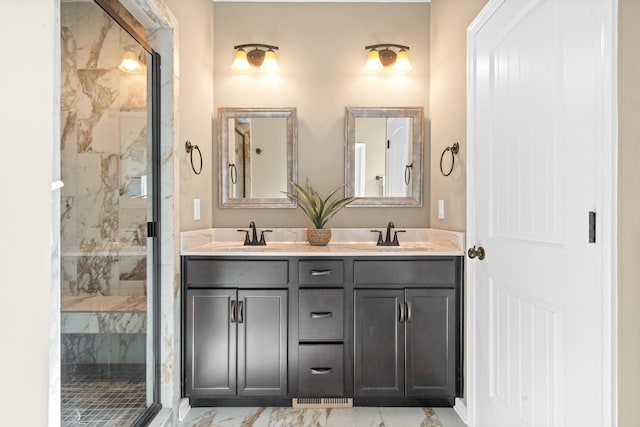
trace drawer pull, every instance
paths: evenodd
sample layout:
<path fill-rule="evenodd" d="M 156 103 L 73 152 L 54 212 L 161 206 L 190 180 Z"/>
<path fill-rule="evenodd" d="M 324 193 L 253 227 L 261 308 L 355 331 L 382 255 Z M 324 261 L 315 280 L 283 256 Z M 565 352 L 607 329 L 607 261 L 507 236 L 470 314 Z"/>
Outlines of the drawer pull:
<path fill-rule="evenodd" d="M 332 317 L 332 312 L 311 312 L 310 315 L 311 318 L 314 319 L 327 318 Z"/>
<path fill-rule="evenodd" d="M 322 367 L 317 367 L 315 368 L 311 368 L 311 374 L 314 375 L 324 375 L 329 374 L 332 372 L 332 368 Z"/>
<path fill-rule="evenodd" d="M 311 276 L 330 276 L 332 272 L 332 270 L 331 269 L 327 269 L 325 270 L 310 270 Z"/>

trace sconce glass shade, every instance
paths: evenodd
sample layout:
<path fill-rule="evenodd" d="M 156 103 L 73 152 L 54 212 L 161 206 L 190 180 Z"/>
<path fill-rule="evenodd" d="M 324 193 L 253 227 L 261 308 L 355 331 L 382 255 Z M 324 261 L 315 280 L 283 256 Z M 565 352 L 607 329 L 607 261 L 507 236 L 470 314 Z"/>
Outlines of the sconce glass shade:
<path fill-rule="evenodd" d="M 269 73 L 277 72 L 279 69 L 277 62 L 275 53 L 272 49 L 268 49 L 265 53 L 263 62 L 260 68 L 263 71 Z"/>
<path fill-rule="evenodd" d="M 411 71 L 412 66 L 409 60 L 408 53 L 406 50 L 402 49 L 397 52 L 397 57 L 393 69 L 395 72 L 399 72 L 401 73 Z"/>
<path fill-rule="evenodd" d="M 124 53 L 122 61 L 118 68 L 122 71 L 130 73 L 140 73 L 143 71 L 142 64 L 138 60 L 137 56 L 132 52 L 128 51 Z"/>
<path fill-rule="evenodd" d="M 375 49 L 371 49 L 368 54 L 367 61 L 363 70 L 370 73 L 378 71 L 383 68 L 382 64 L 381 64 L 378 51 Z"/>
<path fill-rule="evenodd" d="M 250 66 L 247 59 L 247 52 L 242 49 L 238 49 L 235 54 L 235 58 L 231 66 L 231 69 L 236 72 L 243 72 L 249 69 Z"/>

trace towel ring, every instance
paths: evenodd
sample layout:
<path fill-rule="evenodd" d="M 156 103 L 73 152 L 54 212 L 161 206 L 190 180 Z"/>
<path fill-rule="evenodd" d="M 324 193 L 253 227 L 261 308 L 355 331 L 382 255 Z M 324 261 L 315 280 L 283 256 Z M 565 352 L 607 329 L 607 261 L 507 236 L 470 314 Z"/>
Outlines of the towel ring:
<path fill-rule="evenodd" d="M 202 154 L 198 146 L 196 145 L 192 145 L 191 141 L 186 141 L 185 146 L 186 152 L 190 154 L 190 161 L 193 172 L 197 175 L 199 175 L 202 171 L 203 165 L 203 161 Z M 200 162 L 199 169 L 197 172 L 194 165 L 193 158 L 193 154 L 194 150 L 197 150 L 199 154 Z"/>
<path fill-rule="evenodd" d="M 408 165 L 405 165 L 404 178 L 405 185 L 409 185 L 411 179 L 411 175 L 413 166 L 413 163 L 412 163 Z"/>
<path fill-rule="evenodd" d="M 229 163 L 229 168 L 231 183 L 233 184 L 237 184 L 237 168 L 235 164 L 233 163 Z"/>
<path fill-rule="evenodd" d="M 452 172 L 454 167 L 455 161 L 455 155 L 458 154 L 459 150 L 459 146 L 458 142 L 456 142 L 450 147 L 446 147 L 444 151 L 442 153 L 440 160 L 440 170 L 444 177 L 449 176 Z M 451 153 L 452 162 L 450 170 L 446 173 L 444 172 L 443 167 L 443 159 L 447 151 L 450 151 Z"/>

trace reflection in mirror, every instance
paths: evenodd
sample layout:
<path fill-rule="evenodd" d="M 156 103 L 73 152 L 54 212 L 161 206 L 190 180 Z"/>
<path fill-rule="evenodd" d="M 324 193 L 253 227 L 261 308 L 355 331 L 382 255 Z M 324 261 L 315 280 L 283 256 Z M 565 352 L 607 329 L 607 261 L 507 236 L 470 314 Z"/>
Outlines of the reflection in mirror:
<path fill-rule="evenodd" d="M 345 144 L 346 158 L 345 178 L 346 184 L 346 195 L 358 197 L 351 205 L 370 206 L 422 206 L 422 163 L 423 107 L 365 108 L 347 107 L 346 112 Z"/>
<path fill-rule="evenodd" d="M 290 181 L 296 181 L 297 175 L 296 171 L 297 131 L 295 108 L 220 108 L 218 114 L 218 141 L 220 165 L 219 178 L 220 207 L 296 207 L 295 203 L 286 198 L 281 191 L 292 191 Z"/>

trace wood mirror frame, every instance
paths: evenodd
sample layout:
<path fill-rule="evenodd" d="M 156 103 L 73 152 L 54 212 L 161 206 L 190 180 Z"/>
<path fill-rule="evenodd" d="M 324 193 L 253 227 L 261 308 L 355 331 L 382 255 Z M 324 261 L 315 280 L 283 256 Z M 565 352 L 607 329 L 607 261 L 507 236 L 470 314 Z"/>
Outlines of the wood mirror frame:
<path fill-rule="evenodd" d="M 286 164 L 282 164 L 281 168 L 286 168 L 286 185 L 280 191 L 294 192 L 290 181 L 297 182 L 297 123 L 296 108 L 219 108 L 217 117 L 219 173 L 218 172 L 219 207 L 224 208 L 294 208 L 298 205 L 282 194 L 282 197 L 231 197 L 229 187 L 232 172 L 230 167 L 229 154 L 229 138 L 234 135 L 235 129 L 229 129 L 229 119 L 274 118 L 286 118 L 286 137 L 282 143 L 286 145 Z"/>
<path fill-rule="evenodd" d="M 423 203 L 423 173 L 424 107 L 346 107 L 345 120 L 345 193 L 347 197 L 356 197 L 355 185 L 356 143 L 356 118 L 411 118 L 411 162 L 404 166 L 409 170 L 411 186 L 406 197 L 360 197 L 348 206 L 385 207 L 421 207 Z"/>

